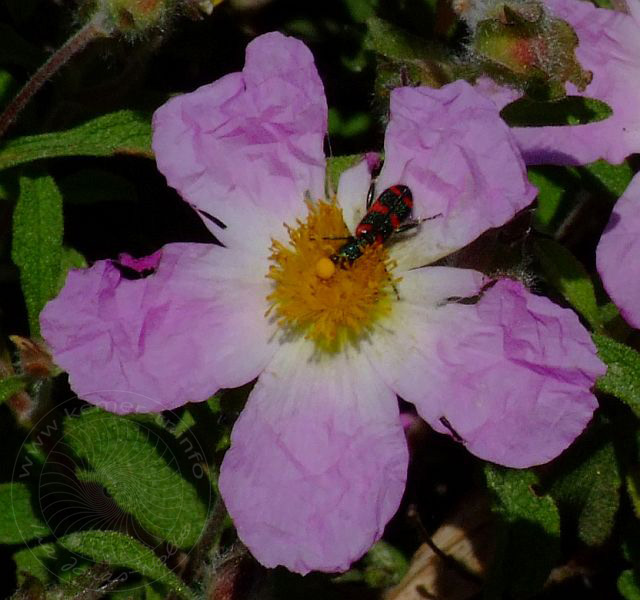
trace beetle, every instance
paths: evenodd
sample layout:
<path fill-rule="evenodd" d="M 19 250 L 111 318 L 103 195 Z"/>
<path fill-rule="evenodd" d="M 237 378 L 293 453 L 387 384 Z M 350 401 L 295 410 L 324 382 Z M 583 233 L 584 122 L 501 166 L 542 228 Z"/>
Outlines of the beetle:
<path fill-rule="evenodd" d="M 336 264 L 354 261 L 362 255 L 365 247 L 372 245 L 380 245 L 386 242 L 393 233 L 404 231 L 417 226 L 422 220 L 413 220 L 406 222 L 411 212 L 413 205 L 413 196 L 408 186 L 402 185 L 394 185 L 386 189 L 373 201 L 375 190 L 373 183 L 368 192 L 366 208 L 367 212 L 358 225 L 353 236 L 348 237 L 345 243 L 329 258 Z"/>

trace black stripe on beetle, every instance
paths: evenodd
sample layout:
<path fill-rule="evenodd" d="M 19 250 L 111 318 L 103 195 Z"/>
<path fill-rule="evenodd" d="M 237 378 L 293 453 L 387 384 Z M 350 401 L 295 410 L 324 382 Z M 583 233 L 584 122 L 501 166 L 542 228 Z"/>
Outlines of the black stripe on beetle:
<path fill-rule="evenodd" d="M 354 236 L 350 237 L 330 258 L 336 264 L 346 261 L 351 262 L 362 256 L 365 247 L 372 245 L 380 245 L 386 242 L 389 238 L 410 216 L 413 205 L 413 198 L 409 187 L 402 185 L 395 185 L 384 190 L 368 208 L 367 212 L 356 228 Z"/>

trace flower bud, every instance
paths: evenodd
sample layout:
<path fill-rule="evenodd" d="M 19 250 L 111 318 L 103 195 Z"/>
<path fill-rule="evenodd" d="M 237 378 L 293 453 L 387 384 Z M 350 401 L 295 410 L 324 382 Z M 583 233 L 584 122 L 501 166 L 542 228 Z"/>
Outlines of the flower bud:
<path fill-rule="evenodd" d="M 534 0 L 511 0 L 507 2 L 476 3 L 465 12 L 460 13 L 473 30 L 471 49 L 482 70 L 495 80 L 524 89 L 529 95 L 542 99 L 557 99 L 565 96 L 565 82 L 572 82 L 581 92 L 590 83 L 592 74 L 581 67 L 575 55 L 578 38 L 571 26 L 565 21 L 552 17 L 546 13 L 543 4 Z"/>
<path fill-rule="evenodd" d="M 162 26 L 173 11 L 176 4 L 175 0 L 105 0 L 104 9 L 117 30 L 128 35 L 145 32 L 155 27 Z"/>

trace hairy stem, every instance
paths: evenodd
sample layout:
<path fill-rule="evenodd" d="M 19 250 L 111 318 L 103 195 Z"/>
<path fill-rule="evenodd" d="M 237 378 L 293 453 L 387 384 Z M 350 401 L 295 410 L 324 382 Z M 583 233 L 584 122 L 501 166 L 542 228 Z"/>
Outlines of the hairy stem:
<path fill-rule="evenodd" d="M 109 36 L 109 32 L 98 24 L 96 20 L 91 20 L 67 40 L 36 72 L 18 93 L 0 115 L 0 139 L 29 101 L 52 76 L 76 54 L 82 50 L 91 42 L 96 39 Z"/>

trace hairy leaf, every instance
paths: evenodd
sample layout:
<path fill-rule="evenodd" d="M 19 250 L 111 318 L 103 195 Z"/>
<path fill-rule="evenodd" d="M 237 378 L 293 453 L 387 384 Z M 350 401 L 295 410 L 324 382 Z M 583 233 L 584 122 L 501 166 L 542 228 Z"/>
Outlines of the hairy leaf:
<path fill-rule="evenodd" d="M 617 582 L 617 589 L 621 596 L 626 600 L 640 600 L 640 577 L 632 570 L 625 570 L 620 575 Z"/>
<path fill-rule="evenodd" d="M 47 175 L 25 176 L 20 178 L 20 191 L 13 217 L 13 234 L 12 259 L 19 268 L 22 288 L 28 312 L 31 335 L 35 337 L 39 334 L 39 315 L 46 302 L 56 295 L 61 269 L 63 224 L 62 205 L 62 197 L 53 179 Z"/>
<path fill-rule="evenodd" d="M 543 269 L 545 275 L 550 284 L 559 291 L 572 307 L 582 315 L 595 330 L 599 329 L 602 325 L 601 320 L 601 313 L 597 303 L 594 287 L 590 277 L 583 265 L 574 257 L 572 253 L 559 243 L 549 239 L 537 239 L 534 246 L 534 251 Z"/>
<path fill-rule="evenodd" d="M 580 168 L 590 176 L 596 179 L 598 183 L 606 189 L 610 194 L 616 198 L 623 194 L 632 179 L 634 172 L 630 165 L 626 162 L 619 165 L 613 165 L 603 160 L 600 160 Z"/>
<path fill-rule="evenodd" d="M 640 417 L 640 354 L 631 348 L 606 336 L 594 334 L 593 338 L 596 345 L 600 358 L 606 363 L 608 368 L 607 373 L 596 382 L 597 390 L 615 396 L 627 404 L 636 416 Z"/>
<path fill-rule="evenodd" d="M 36 538 L 47 536 L 50 532 L 48 527 L 36 511 L 34 507 L 34 502 L 29 489 L 24 483 L 2 483 L 0 487 L 0 544 L 21 544 Z"/>
<path fill-rule="evenodd" d="M 560 458 L 557 465 L 558 471 L 549 491 L 563 509 L 564 507 L 573 520 L 575 516 L 579 540 L 590 546 L 598 546 L 607 541 L 613 529 L 620 502 L 621 477 L 612 440 L 612 431 L 605 427 L 601 427 L 579 441 Z"/>
<path fill-rule="evenodd" d="M 152 550 L 129 536 L 113 531 L 83 531 L 64 536 L 58 540 L 59 544 L 71 551 L 76 552 L 98 562 L 102 562 L 114 567 L 126 568 L 131 569 L 154 580 L 159 580 L 185 597 L 190 598 L 192 594 L 185 584 L 171 571 L 165 565 Z"/>
<path fill-rule="evenodd" d="M 121 154 L 151 158 L 153 154 L 151 148 L 151 129 L 150 114 L 129 110 L 124 110 L 98 117 L 73 128 L 63 131 L 23 137 L 8 141 L 4 146 L 0 146 L 0 170 L 44 158 L 71 156 L 106 156 Z"/>
<path fill-rule="evenodd" d="M 528 597 L 538 592 L 542 587 L 560 552 L 560 519 L 558 510 L 552 498 L 547 495 L 537 495 L 533 488 L 537 481 L 537 476 L 531 471 L 506 469 L 489 464 L 484 468 L 487 484 L 494 498 L 493 509 L 500 519 L 499 523 L 496 553 L 485 591 L 487 598 L 502 598 L 508 595 L 520 598 Z"/>
<path fill-rule="evenodd" d="M 65 421 L 65 439 L 78 456 L 88 462 L 92 471 L 80 471 L 79 477 L 102 485 L 121 508 L 135 516 L 147 531 L 180 547 L 188 547 L 195 543 L 203 530 L 208 510 L 208 503 L 203 500 L 191 475 L 192 464 L 183 464 L 179 457 L 184 456 L 185 448 L 179 446 L 172 436 L 145 422 L 132 420 L 96 409 L 84 412 L 80 417 L 70 418 Z"/>
<path fill-rule="evenodd" d="M 613 111 L 608 105 L 600 100 L 579 96 L 568 96 L 562 99 L 550 102 L 543 102 L 524 97 L 514 101 L 503 108 L 500 113 L 501 117 L 512 127 L 530 127 L 576 125 L 600 121 L 610 117 Z"/>

